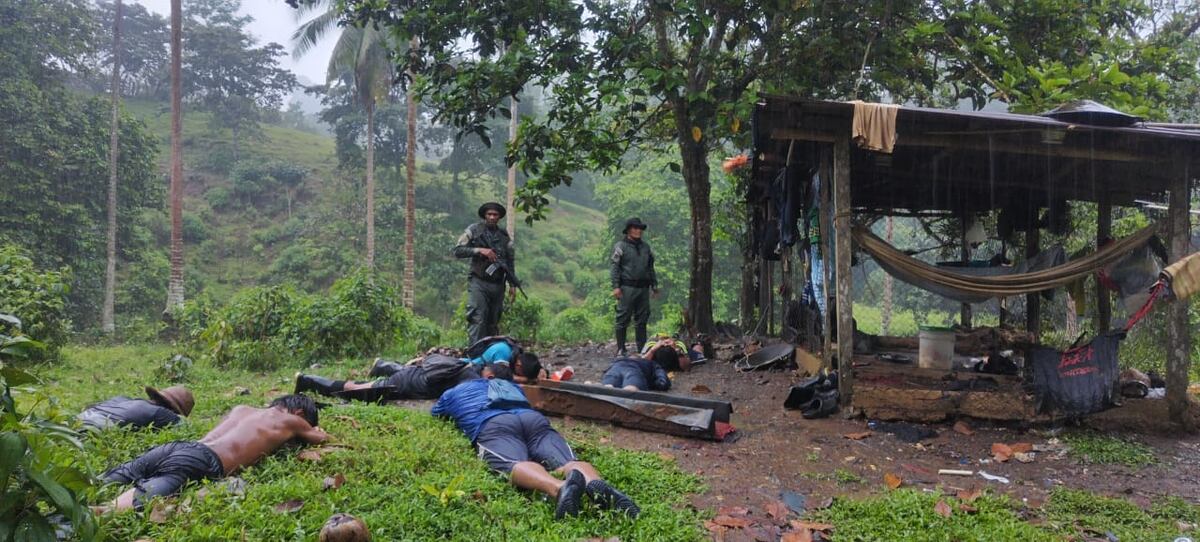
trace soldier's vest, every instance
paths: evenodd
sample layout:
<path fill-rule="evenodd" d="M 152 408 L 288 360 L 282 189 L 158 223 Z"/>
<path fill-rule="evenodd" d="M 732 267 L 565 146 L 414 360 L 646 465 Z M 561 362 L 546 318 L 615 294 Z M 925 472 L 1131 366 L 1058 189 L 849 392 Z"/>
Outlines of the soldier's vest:
<path fill-rule="evenodd" d="M 506 231 L 502 228 L 489 229 L 482 223 L 475 223 L 469 227 L 471 238 L 467 246 L 474 248 L 488 248 L 495 251 L 497 258 L 506 261 L 511 257 L 509 249 L 510 239 Z M 471 261 L 470 275 L 491 282 L 503 282 L 505 273 L 498 271 L 490 275 L 486 271 L 492 263 L 485 258 L 481 257 L 473 257 Z"/>

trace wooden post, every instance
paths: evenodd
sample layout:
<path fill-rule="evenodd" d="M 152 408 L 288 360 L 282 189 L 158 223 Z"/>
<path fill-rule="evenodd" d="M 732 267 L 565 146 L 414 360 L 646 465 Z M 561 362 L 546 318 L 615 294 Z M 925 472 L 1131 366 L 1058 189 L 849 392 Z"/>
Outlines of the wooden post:
<path fill-rule="evenodd" d="M 833 353 L 831 348 L 832 340 L 832 308 L 829 303 L 832 272 L 830 258 L 833 239 L 833 229 L 829 210 L 832 208 L 831 185 L 833 178 L 833 168 L 830 154 L 828 148 L 823 148 L 820 153 L 818 222 L 820 239 L 819 253 L 822 259 L 821 294 L 823 298 L 820 303 L 826 307 L 822 318 L 823 346 L 822 353 L 823 367 L 827 369 L 832 368 Z"/>
<path fill-rule="evenodd" d="M 964 265 L 969 265 L 970 259 L 970 247 L 967 238 L 967 234 L 969 226 L 969 214 L 965 211 L 962 213 L 960 238 L 961 244 L 961 260 Z M 963 302 L 960 307 L 960 324 L 969 331 L 972 327 L 972 308 L 970 303 Z"/>
<path fill-rule="evenodd" d="M 1192 430 L 1194 423 L 1187 411 L 1189 403 L 1187 393 L 1190 366 L 1189 303 L 1185 300 L 1176 300 L 1168 305 L 1166 385 L 1166 397 L 1171 421 L 1182 424 L 1186 430 Z M 1191 156 L 1176 154 L 1180 166 L 1170 187 L 1168 216 L 1168 232 L 1170 236 L 1170 260 L 1177 260 L 1187 255 L 1190 235 L 1190 172 L 1187 166 Z"/>
<path fill-rule="evenodd" d="M 837 295 L 839 391 L 842 405 L 848 408 L 851 404 L 853 377 L 852 361 L 854 336 L 852 307 L 853 301 L 851 266 L 851 177 L 849 139 L 848 134 L 842 134 L 834 141 L 833 177 L 834 211 L 834 231 Z"/>
<path fill-rule="evenodd" d="M 1026 329 L 1033 335 L 1035 342 L 1040 340 L 1040 293 L 1035 292 L 1026 295 Z M 1040 232 L 1035 223 L 1026 234 L 1026 258 L 1032 258 L 1037 255 L 1040 249 Z"/>
<path fill-rule="evenodd" d="M 1108 192 L 1104 191 L 1099 196 L 1097 204 L 1098 218 L 1096 236 L 1096 246 L 1099 251 L 1102 242 L 1111 238 L 1112 209 L 1111 202 Z M 1109 330 L 1111 319 L 1111 294 L 1097 279 L 1096 284 L 1097 308 L 1097 333 L 1103 333 Z"/>

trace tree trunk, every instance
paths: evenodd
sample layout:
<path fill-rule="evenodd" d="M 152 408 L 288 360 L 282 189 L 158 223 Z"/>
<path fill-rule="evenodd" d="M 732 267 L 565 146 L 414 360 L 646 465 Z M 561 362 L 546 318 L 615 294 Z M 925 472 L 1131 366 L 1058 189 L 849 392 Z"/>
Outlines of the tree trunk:
<path fill-rule="evenodd" d="M 405 308 L 412 309 L 414 305 L 415 279 L 415 158 L 416 136 L 416 105 L 414 91 L 411 85 L 415 75 L 410 71 L 409 75 L 410 85 L 406 92 L 406 121 L 407 125 L 406 140 L 406 182 L 405 203 L 406 207 L 405 218 L 405 265 L 404 269 L 402 303 Z M 417 45 L 415 37 L 409 49 L 415 49 Z"/>
<path fill-rule="evenodd" d="M 713 327 L 712 308 L 712 221 L 710 201 L 710 172 L 707 160 L 707 150 L 702 145 L 691 140 L 690 132 L 687 140 L 681 140 L 682 174 L 687 188 L 691 214 L 690 272 L 688 314 L 695 333 L 711 333 Z M 685 124 L 680 130 L 691 131 Z"/>
<path fill-rule="evenodd" d="M 510 237 L 515 243 L 515 233 L 516 215 L 514 205 L 516 185 L 516 168 L 515 163 L 508 167 L 507 174 L 506 209 L 507 209 L 506 222 L 507 230 Z M 519 104 L 515 95 L 511 99 L 509 131 L 509 140 L 510 146 L 517 136 L 519 109 Z"/>
<path fill-rule="evenodd" d="M 171 106 L 170 204 L 171 224 L 170 260 L 170 273 L 164 318 L 170 322 L 174 322 L 175 312 L 181 308 L 184 302 L 184 261 L 182 227 L 183 170 L 182 159 L 182 91 L 181 68 L 182 32 L 182 13 L 181 0 L 171 0 L 171 63 L 170 70 L 171 88 L 170 92 Z"/>
<path fill-rule="evenodd" d="M 109 172 L 110 173 L 107 203 L 107 229 L 105 285 L 101 319 L 101 329 L 103 333 L 111 335 L 115 332 L 115 284 L 117 217 L 117 195 L 119 139 L 120 71 L 120 29 L 122 14 L 122 0 L 116 0 L 113 33 L 111 99 L 111 110 Z"/>
<path fill-rule="evenodd" d="M 375 189 L 374 166 L 374 123 L 375 105 L 371 100 L 367 105 L 367 121 L 366 172 L 366 268 L 374 270 L 375 243 L 374 226 L 374 195 Z"/>

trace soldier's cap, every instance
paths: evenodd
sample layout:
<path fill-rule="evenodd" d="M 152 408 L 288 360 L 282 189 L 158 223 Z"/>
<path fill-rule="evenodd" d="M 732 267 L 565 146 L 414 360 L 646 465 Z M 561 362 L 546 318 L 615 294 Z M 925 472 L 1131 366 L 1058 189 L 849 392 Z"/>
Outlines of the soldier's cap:
<path fill-rule="evenodd" d="M 480 218 L 485 218 L 486 211 L 495 210 L 500 214 L 500 218 L 504 218 L 506 215 L 506 210 L 504 206 L 497 202 L 487 202 L 480 206 L 477 213 Z"/>
<path fill-rule="evenodd" d="M 622 233 L 627 233 L 630 228 L 636 228 L 644 230 L 648 228 L 647 224 L 643 223 L 641 219 L 637 217 L 634 217 L 627 220 Z"/>

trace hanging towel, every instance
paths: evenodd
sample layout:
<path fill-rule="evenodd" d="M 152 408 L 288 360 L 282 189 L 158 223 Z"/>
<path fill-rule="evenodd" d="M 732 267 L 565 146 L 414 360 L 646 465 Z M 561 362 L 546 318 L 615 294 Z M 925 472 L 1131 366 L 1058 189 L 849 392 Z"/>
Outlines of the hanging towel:
<path fill-rule="evenodd" d="M 899 106 L 888 104 L 868 103 L 856 100 L 851 102 L 854 106 L 854 112 L 852 124 L 852 137 L 861 148 L 891 154 L 896 140 L 896 116 Z"/>
<path fill-rule="evenodd" d="M 1187 299 L 1200 289 L 1200 252 L 1196 252 L 1168 266 L 1162 273 L 1162 278 L 1168 282 L 1171 291 L 1177 299 Z"/>

